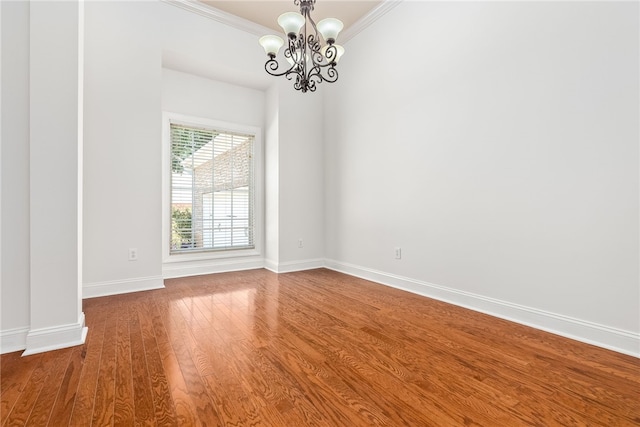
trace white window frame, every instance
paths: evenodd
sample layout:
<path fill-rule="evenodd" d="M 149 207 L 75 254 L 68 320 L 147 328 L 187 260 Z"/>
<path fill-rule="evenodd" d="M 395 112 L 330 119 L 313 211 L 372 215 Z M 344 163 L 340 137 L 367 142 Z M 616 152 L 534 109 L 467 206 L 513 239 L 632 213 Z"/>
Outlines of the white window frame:
<path fill-rule="evenodd" d="M 163 263 L 172 263 L 188 261 L 197 261 L 262 256 L 263 233 L 264 225 L 263 156 L 262 129 L 259 127 L 222 121 L 170 112 L 163 112 L 162 125 L 163 129 L 162 136 L 162 249 Z M 253 162 L 254 170 L 254 248 L 250 249 L 198 251 L 191 253 L 170 253 L 171 230 L 171 136 L 170 127 L 171 123 L 189 126 L 211 128 L 222 131 L 255 135 L 254 142 Z"/>

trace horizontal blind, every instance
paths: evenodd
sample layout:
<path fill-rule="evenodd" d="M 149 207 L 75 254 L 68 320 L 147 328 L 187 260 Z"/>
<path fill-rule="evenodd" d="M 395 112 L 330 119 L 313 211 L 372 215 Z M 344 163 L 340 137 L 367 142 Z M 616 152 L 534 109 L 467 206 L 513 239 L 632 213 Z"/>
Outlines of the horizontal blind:
<path fill-rule="evenodd" d="M 171 253 L 181 253 L 199 251 L 218 251 L 254 248 L 254 205 L 253 160 L 254 136 L 213 129 L 202 128 L 171 123 L 170 127 L 171 149 Z"/>

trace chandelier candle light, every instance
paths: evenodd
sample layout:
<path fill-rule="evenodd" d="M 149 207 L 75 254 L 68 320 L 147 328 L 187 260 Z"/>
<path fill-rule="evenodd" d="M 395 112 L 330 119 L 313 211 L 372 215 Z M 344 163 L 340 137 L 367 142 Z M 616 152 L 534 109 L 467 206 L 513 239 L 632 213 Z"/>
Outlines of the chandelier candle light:
<path fill-rule="evenodd" d="M 316 24 L 309 14 L 313 11 L 316 0 L 294 0 L 294 4 L 300 6 L 300 13 L 294 12 L 288 12 L 281 15 L 276 22 L 282 27 L 287 37 L 288 46 L 283 53 L 290 67 L 281 69 L 276 57 L 284 42 L 282 38 L 274 35 L 268 35 L 261 37 L 259 41 L 269 58 L 265 64 L 265 71 L 274 76 L 285 76 L 290 80 L 295 76 L 294 88 L 303 92 L 316 91 L 316 84 L 325 81 L 331 83 L 337 81 L 338 77 L 336 66 L 344 51 L 342 46 L 335 44 L 338 35 L 344 26 L 340 20 L 332 18 L 323 19 Z M 323 45 L 319 33 L 325 41 Z"/>

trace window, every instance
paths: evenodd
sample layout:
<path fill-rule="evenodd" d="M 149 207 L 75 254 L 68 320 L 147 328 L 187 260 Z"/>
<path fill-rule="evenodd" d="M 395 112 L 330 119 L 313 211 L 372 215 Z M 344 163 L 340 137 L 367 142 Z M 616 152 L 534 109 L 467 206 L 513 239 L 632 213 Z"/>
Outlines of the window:
<path fill-rule="evenodd" d="M 255 133 L 232 130 L 200 120 L 188 121 L 169 119 L 169 156 L 165 161 L 170 163 L 169 193 L 170 207 L 170 220 L 164 223 L 169 229 L 169 255 L 204 252 L 255 249 L 255 218 L 254 151 Z"/>

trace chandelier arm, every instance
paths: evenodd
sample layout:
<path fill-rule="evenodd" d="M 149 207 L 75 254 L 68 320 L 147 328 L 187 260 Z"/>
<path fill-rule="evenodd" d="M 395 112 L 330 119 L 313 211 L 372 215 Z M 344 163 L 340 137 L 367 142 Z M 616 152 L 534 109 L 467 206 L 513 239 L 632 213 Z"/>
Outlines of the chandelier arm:
<path fill-rule="evenodd" d="M 337 81 L 339 76 L 337 69 L 333 66 L 331 67 L 326 69 L 327 71 L 327 77 L 324 77 L 324 80 L 330 83 L 333 83 Z"/>
<path fill-rule="evenodd" d="M 321 70 L 318 66 L 314 66 L 309 73 L 308 78 L 311 85 L 312 82 L 315 86 L 315 83 L 322 83 L 323 80 L 324 82 L 324 76 L 321 74 Z"/>
<path fill-rule="evenodd" d="M 296 80 L 294 84 L 294 89 L 299 90 L 303 90 L 301 91 L 306 92 L 306 88 L 304 86 L 304 80 L 300 74 L 299 73 L 296 77 Z"/>
<path fill-rule="evenodd" d="M 329 83 L 335 83 L 338 79 L 338 71 L 333 67 L 327 68 L 323 68 L 323 66 L 316 65 L 312 70 L 309 75 L 309 80 L 313 80 L 319 83 L 325 81 Z M 325 73 L 321 73 L 324 69 Z"/>
<path fill-rule="evenodd" d="M 293 64 L 287 69 L 285 71 L 279 72 L 280 67 L 280 63 L 274 57 L 270 57 L 265 64 L 265 69 L 267 73 L 273 76 L 279 77 L 284 75 L 290 80 L 292 77 L 289 75 L 293 73 L 298 74 L 300 73 L 294 70 L 299 64 L 301 58 L 296 58 L 294 53 L 300 45 L 299 41 L 289 39 L 289 47 L 285 49 L 284 54 L 285 58 L 292 58 Z"/>
<path fill-rule="evenodd" d="M 323 56 L 324 56 L 326 60 L 326 64 L 320 65 L 323 67 L 331 66 L 335 66 L 338 55 L 337 52 L 337 48 L 332 44 L 330 44 L 326 49 Z"/>
<path fill-rule="evenodd" d="M 281 76 L 290 74 L 293 68 L 293 67 L 290 68 L 282 72 L 278 72 L 279 68 L 280 70 L 280 65 L 278 61 L 274 58 L 270 58 L 265 64 L 265 71 L 269 74 L 273 76 L 279 77 Z"/>
<path fill-rule="evenodd" d="M 337 71 L 335 67 L 335 63 L 327 62 L 328 63 L 317 64 L 318 67 L 325 69 L 325 68 L 332 69 L 336 70 L 337 73 Z"/>

